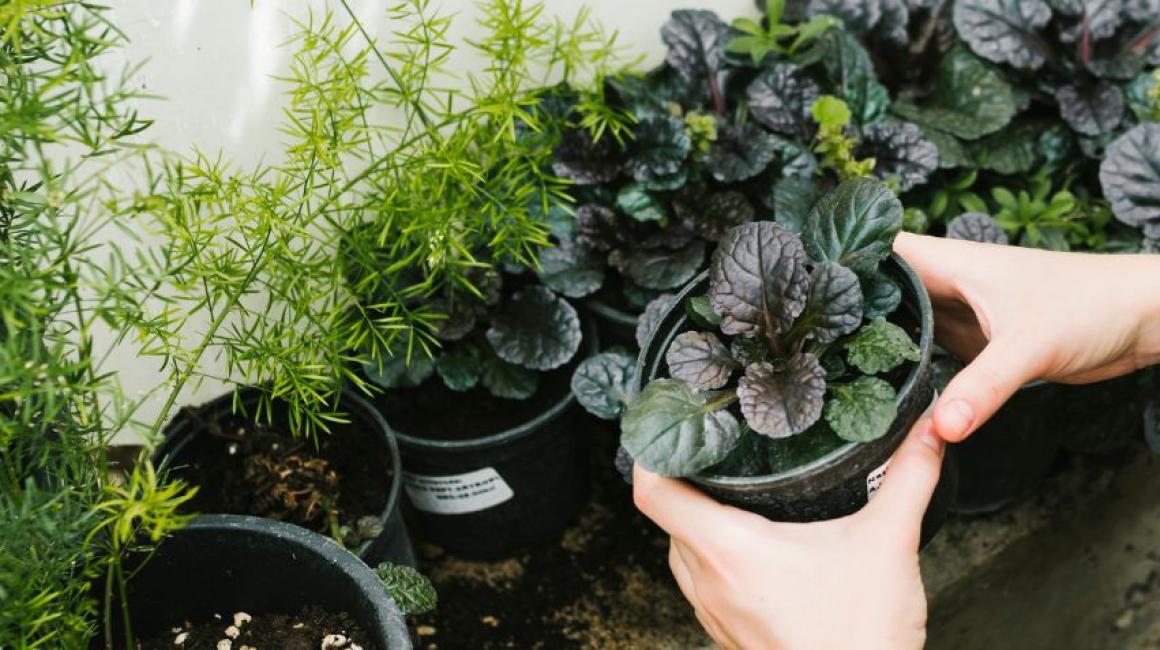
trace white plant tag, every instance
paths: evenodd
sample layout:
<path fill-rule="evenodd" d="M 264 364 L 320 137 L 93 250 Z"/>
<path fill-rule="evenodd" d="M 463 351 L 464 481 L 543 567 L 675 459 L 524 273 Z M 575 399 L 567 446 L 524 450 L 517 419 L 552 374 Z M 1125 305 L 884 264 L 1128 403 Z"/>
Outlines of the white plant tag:
<path fill-rule="evenodd" d="M 887 473 L 887 471 L 891 463 L 891 459 L 889 459 L 866 476 L 867 499 L 868 503 L 873 498 L 880 487 Z"/>
<path fill-rule="evenodd" d="M 431 476 L 404 472 L 404 487 L 414 507 L 423 511 L 438 514 L 463 514 L 485 510 L 510 500 L 514 495 L 513 490 L 493 467 L 488 467 L 459 475 Z"/>

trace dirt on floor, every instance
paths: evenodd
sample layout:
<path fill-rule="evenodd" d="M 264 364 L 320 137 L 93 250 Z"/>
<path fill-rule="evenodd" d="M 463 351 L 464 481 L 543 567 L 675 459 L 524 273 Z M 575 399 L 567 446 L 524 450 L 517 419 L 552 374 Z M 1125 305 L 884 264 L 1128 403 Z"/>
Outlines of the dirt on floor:
<path fill-rule="evenodd" d="M 559 542 L 501 562 L 481 563 L 454 557 L 432 546 L 420 546 L 423 568 L 439 591 L 439 610 L 412 620 L 420 649 L 439 650 L 495 648 L 617 650 L 698 648 L 706 645 L 706 639 L 670 575 L 667 562 L 667 536 L 635 511 L 630 490 L 611 466 L 614 448 L 606 431 L 594 459 L 592 497 L 574 525 L 564 532 Z"/>

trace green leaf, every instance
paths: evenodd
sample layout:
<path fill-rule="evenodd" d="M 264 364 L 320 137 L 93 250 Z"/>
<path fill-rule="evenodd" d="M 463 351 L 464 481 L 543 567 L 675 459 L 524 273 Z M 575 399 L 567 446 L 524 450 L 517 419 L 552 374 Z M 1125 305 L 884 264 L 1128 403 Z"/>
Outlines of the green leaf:
<path fill-rule="evenodd" d="M 737 420 L 725 408 L 736 399 L 732 393 L 719 391 L 697 392 L 680 380 L 660 379 L 648 384 L 626 410 L 621 422 L 621 444 L 642 467 L 663 476 L 690 476 L 723 460 L 739 442 L 742 432 Z"/>
<path fill-rule="evenodd" d="M 843 182 L 837 188 L 820 199 L 811 211 L 802 238 L 810 259 L 816 262 L 830 261 L 839 264 L 859 273 L 873 272 L 881 261 L 891 254 L 893 239 L 902 228 L 903 208 L 897 197 L 885 186 L 874 180 L 859 178 Z"/>
<path fill-rule="evenodd" d="M 647 289 L 666 290 L 678 288 L 690 280 L 702 267 L 705 257 L 705 243 L 699 240 L 694 240 L 678 250 L 656 249 L 633 250 L 624 265 L 624 273 L 636 284 Z"/>
<path fill-rule="evenodd" d="M 706 160 L 706 164 L 714 179 L 722 183 L 733 183 L 751 178 L 765 170 L 776 157 L 778 140 L 776 136 L 749 122 L 738 125 L 723 125 L 718 130 L 718 139 L 711 144 Z"/>
<path fill-rule="evenodd" d="M 953 9 L 953 23 L 958 34 L 976 54 L 996 63 L 1006 63 L 1023 70 L 1035 70 L 1042 66 L 1047 59 L 1046 44 L 1040 33 L 1050 20 L 1052 14 L 1048 5 L 1042 0 L 956 0 Z"/>
<path fill-rule="evenodd" d="M 852 271 L 834 263 L 824 263 L 816 266 L 811 274 L 809 290 L 805 307 L 794 326 L 795 331 L 803 332 L 805 337 L 822 344 L 830 343 L 856 330 L 863 320 L 863 298 L 858 278 Z"/>
<path fill-rule="evenodd" d="M 960 215 L 950 222 L 947 229 L 946 238 L 1002 245 L 1009 245 L 1009 239 L 1007 235 L 994 218 L 986 214 L 971 212 Z"/>
<path fill-rule="evenodd" d="M 744 375 L 739 381 L 737 391 L 743 415 L 752 430 L 772 438 L 783 438 L 803 432 L 816 422 L 821 415 L 826 387 L 824 370 L 814 354 L 800 353 L 790 357 L 783 370 L 779 370 L 769 363 L 758 363 L 748 366 Z"/>
<path fill-rule="evenodd" d="M 887 433 L 897 415 L 896 395 L 892 386 L 884 380 L 873 377 L 862 377 L 848 384 L 831 386 L 832 395 L 826 405 L 825 420 L 839 437 L 847 441 L 864 443 L 878 439 Z"/>
<path fill-rule="evenodd" d="M 690 297 L 686 302 L 686 312 L 691 321 L 700 327 L 718 327 L 721 321 L 721 317 L 713 310 L 711 301 L 708 295 Z"/>
<path fill-rule="evenodd" d="M 1160 238 L 1160 123 L 1145 123 L 1139 125 L 1117 138 L 1107 149 L 1107 155 L 1100 166 L 1099 178 L 1105 195 L 1110 202 L 1116 218 L 1129 226 L 1141 228 L 1146 237 L 1154 239 Z"/>
<path fill-rule="evenodd" d="M 652 221 L 657 222 L 665 220 L 668 216 L 665 206 L 648 192 L 641 183 L 630 183 L 620 188 L 617 194 L 617 206 L 625 213 L 637 221 L 644 222 Z"/>
<path fill-rule="evenodd" d="M 671 306 L 675 297 L 671 292 L 656 297 L 648 303 L 638 318 L 635 333 L 635 340 L 640 348 L 645 348 L 651 335 Z"/>
<path fill-rule="evenodd" d="M 826 32 L 819 39 L 821 54 L 820 60 L 835 94 L 846 102 L 850 108 L 855 123 L 859 125 L 869 124 L 882 120 L 888 112 L 890 99 L 887 89 L 878 81 L 872 60 L 865 49 L 852 34 L 842 29 L 833 29 Z"/>
<path fill-rule="evenodd" d="M 983 168 L 1007 175 L 1014 175 L 1032 171 L 1040 160 L 1039 131 L 1034 126 L 1017 124 L 977 141 L 974 147 L 979 164 Z"/>
<path fill-rule="evenodd" d="M 894 104 L 893 111 L 904 119 L 968 140 L 974 140 L 1000 130 L 1012 120 L 1018 111 L 1014 91 L 1001 72 L 960 46 L 945 55 L 938 66 L 937 81 L 929 98 L 920 106 L 902 99 Z"/>
<path fill-rule="evenodd" d="M 829 95 L 820 96 L 810 105 L 810 113 L 819 126 L 825 128 L 842 128 L 849 125 L 852 115 L 848 105 L 842 99 Z"/>
<path fill-rule="evenodd" d="M 714 311 L 722 317 L 720 331 L 728 335 L 757 335 L 770 337 L 788 330 L 804 306 L 808 284 L 805 253 L 798 238 L 773 222 L 752 222 L 735 228 L 721 241 L 711 262 L 709 295 Z"/>
<path fill-rule="evenodd" d="M 571 298 L 578 298 L 590 295 L 598 290 L 603 285 L 605 277 L 605 267 L 602 260 L 585 247 L 568 239 L 557 246 L 543 249 L 540 254 L 540 267 L 537 274 L 542 283 L 554 291 Z"/>
<path fill-rule="evenodd" d="M 392 352 L 393 356 L 381 359 L 379 362 L 367 361 L 363 363 L 364 374 L 372 382 L 384 388 L 391 389 L 413 387 L 418 386 L 431 377 L 435 369 L 433 361 L 420 351 L 411 352 L 409 363 L 406 350 L 397 346 Z"/>
<path fill-rule="evenodd" d="M 491 353 L 484 361 L 481 374 L 481 383 L 493 396 L 504 399 L 522 400 L 531 397 L 539 387 L 539 375 L 537 371 L 526 368 L 506 362 Z"/>
<path fill-rule="evenodd" d="M 860 278 L 864 299 L 864 317 L 871 320 L 886 316 L 894 312 L 902 302 L 902 290 L 891 278 L 879 271 Z"/>
<path fill-rule="evenodd" d="M 1078 133 L 1088 136 L 1099 136 L 1111 133 L 1122 123 L 1126 108 L 1126 100 L 1121 88 L 1106 81 L 1099 81 L 1094 83 L 1073 83 L 1063 85 L 1056 89 L 1055 96 L 1061 115 L 1069 126 Z"/>
<path fill-rule="evenodd" d="M 678 335 L 671 343 L 665 357 L 671 376 L 687 383 L 697 390 L 714 390 L 724 386 L 738 365 L 716 335 L 708 332 L 686 331 Z"/>
<path fill-rule="evenodd" d="M 799 235 L 804 229 L 809 213 L 817 202 L 824 194 L 816 179 L 809 177 L 787 177 L 778 181 L 774 187 L 771 206 L 774 211 L 774 218 L 777 223 L 789 231 Z"/>
<path fill-rule="evenodd" d="M 449 389 L 460 392 L 469 390 L 478 384 L 482 370 L 481 356 L 477 347 L 471 343 L 462 343 L 456 345 L 452 345 L 436 358 L 435 367 L 443 382 Z"/>
<path fill-rule="evenodd" d="M 913 124 L 901 122 L 882 122 L 864 127 L 862 134 L 862 139 L 856 154 L 857 158 L 872 158 L 875 162 L 873 174 L 882 180 L 896 182 L 900 190 L 905 192 L 925 183 L 939 165 L 939 151 L 936 145 L 925 138 L 921 129 Z"/>
<path fill-rule="evenodd" d="M 578 365 L 571 378 L 571 389 L 578 402 L 590 413 L 599 418 L 606 420 L 617 420 L 626 407 L 632 386 L 635 363 L 635 358 L 627 354 L 615 352 L 604 352 L 588 358 Z"/>
<path fill-rule="evenodd" d="M 432 611 L 436 608 L 438 600 L 436 590 L 428 578 L 412 567 L 388 562 L 378 564 L 374 571 L 386 587 L 392 598 L 406 616 L 418 615 Z"/>
<path fill-rule="evenodd" d="M 747 97 L 750 114 L 754 119 L 772 131 L 806 142 L 812 137 L 814 126 L 810 119 L 811 109 L 819 95 L 819 89 L 800 67 L 787 62 L 777 62 L 765 68 L 747 87 Z"/>
<path fill-rule="evenodd" d="M 683 121 L 676 117 L 667 115 L 645 117 L 633 130 L 635 138 L 630 147 L 630 155 L 625 164 L 625 169 L 637 181 L 654 181 L 679 172 L 691 149 L 691 141 Z"/>
<path fill-rule="evenodd" d="M 498 356 L 506 362 L 534 370 L 550 370 L 561 366 L 569 361 L 579 349 L 582 335 L 579 318 L 575 308 L 543 286 L 533 286 L 516 293 L 495 315 L 486 334 L 488 339 Z"/>
<path fill-rule="evenodd" d="M 904 329 L 880 317 L 870 322 L 845 343 L 848 361 L 865 374 L 876 374 L 890 371 L 907 361 L 917 362 L 921 357 L 920 350 Z"/>

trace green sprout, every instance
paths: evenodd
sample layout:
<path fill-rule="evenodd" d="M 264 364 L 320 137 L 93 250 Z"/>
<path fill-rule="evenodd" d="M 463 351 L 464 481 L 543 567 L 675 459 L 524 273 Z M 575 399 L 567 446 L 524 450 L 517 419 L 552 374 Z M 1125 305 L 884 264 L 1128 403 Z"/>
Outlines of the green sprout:
<path fill-rule="evenodd" d="M 739 18 L 733 21 L 732 27 L 741 34 L 734 37 L 727 43 L 727 50 L 732 53 L 749 56 L 754 64 L 760 64 L 769 54 L 786 55 L 793 55 L 804 45 L 814 40 L 828 30 L 842 25 L 841 20 L 833 16 L 819 15 L 800 25 L 792 25 L 782 22 L 785 0 L 767 0 L 766 9 L 767 17 L 764 26 L 759 22 L 749 18 Z"/>
<path fill-rule="evenodd" d="M 871 176 L 876 161 L 872 158 L 859 160 L 854 157 L 855 140 L 846 134 L 846 128 L 849 124 L 852 116 L 848 106 L 842 99 L 829 95 L 821 95 L 811 107 L 811 114 L 819 126 L 813 150 L 821 155 L 820 168 L 833 170 L 841 180 Z"/>

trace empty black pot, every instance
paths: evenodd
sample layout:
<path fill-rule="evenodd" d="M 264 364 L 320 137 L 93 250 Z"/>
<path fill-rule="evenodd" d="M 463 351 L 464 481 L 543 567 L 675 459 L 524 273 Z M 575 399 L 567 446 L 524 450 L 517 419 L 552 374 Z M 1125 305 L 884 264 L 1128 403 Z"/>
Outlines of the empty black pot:
<path fill-rule="evenodd" d="M 574 398 L 566 388 L 549 408 L 527 422 L 503 431 L 480 431 L 475 435 L 460 435 L 447 439 L 436 439 L 396 430 L 404 466 L 404 491 L 407 497 L 408 517 L 420 539 L 467 557 L 486 559 L 506 558 L 525 548 L 554 541 L 574 519 L 586 499 L 588 487 L 587 438 L 593 423 L 582 415 Z M 591 321 L 584 321 L 584 352 L 590 354 L 599 349 L 598 336 Z"/>
<path fill-rule="evenodd" d="M 376 409 L 365 399 L 351 391 L 344 391 L 340 406 L 350 419 L 350 427 L 356 427 L 371 434 L 369 444 L 380 445 L 379 451 L 385 454 L 393 471 L 381 477 L 388 499 L 378 517 L 382 533 L 353 550 L 371 566 L 384 561 L 415 566 L 416 560 L 401 509 L 402 476 L 400 455 L 395 436 Z M 218 476 L 205 476 L 199 471 L 197 455 L 192 452 L 199 444 L 208 442 L 208 434 L 198 420 L 216 420 L 233 414 L 234 394 L 230 392 L 192 411 L 182 410 L 166 428 L 164 440 L 152 454 L 152 463 L 165 469 L 171 476 L 182 479 L 193 485 L 220 480 Z M 239 399 L 245 413 L 254 413 L 261 394 L 253 388 L 240 390 Z M 284 413 L 275 402 L 275 420 L 282 418 Z M 357 444 L 368 444 L 365 439 Z M 350 471 L 360 471 L 361 466 Z"/>
<path fill-rule="evenodd" d="M 197 622 L 239 611 L 258 614 L 295 614 L 309 605 L 334 613 L 343 612 L 349 614 L 369 638 L 364 640 L 382 650 L 406 650 L 412 647 L 404 616 L 374 572 L 356 557 L 327 538 L 299 527 L 262 518 L 234 515 L 202 515 L 161 543 L 150 557 L 130 557 L 129 562 L 144 562 L 128 582 L 128 600 L 135 639 L 148 639 L 186 621 Z M 113 640 L 124 638 L 117 614 Z M 99 633 L 93 647 L 104 637 Z"/>
<path fill-rule="evenodd" d="M 781 521 L 806 522 L 837 518 L 856 512 L 864 506 L 883 477 L 886 464 L 914 424 L 931 403 L 934 394 L 930 361 L 932 344 L 933 318 L 928 295 L 914 271 L 895 254 L 881 268 L 903 287 L 903 302 L 899 309 L 921 329 L 920 346 L 922 358 L 915 364 L 898 393 L 898 416 L 886 435 L 870 443 L 849 443 L 812 462 L 781 473 L 757 477 L 735 477 L 701 474 L 688 479 L 717 500 Z M 638 360 L 636 375 L 637 390 L 664 373 L 664 353 L 678 334 L 693 327 L 683 306 L 689 296 L 704 294 L 708 289 L 708 275 L 704 272 L 681 292 L 654 332 Z M 923 524 L 923 540 L 929 540 L 941 526 L 954 494 L 957 478 L 953 455 L 948 449 L 939 484 L 926 513 Z"/>

